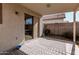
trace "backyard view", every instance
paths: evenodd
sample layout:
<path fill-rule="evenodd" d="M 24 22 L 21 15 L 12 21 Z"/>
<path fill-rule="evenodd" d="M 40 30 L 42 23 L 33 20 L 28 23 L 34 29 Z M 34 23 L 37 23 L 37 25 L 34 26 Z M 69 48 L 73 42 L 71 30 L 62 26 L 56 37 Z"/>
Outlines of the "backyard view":
<path fill-rule="evenodd" d="M 41 21 L 42 26 L 41 24 L 42 30 L 41 38 L 38 38 L 35 40 L 34 41 L 30 35 L 26 35 L 26 40 L 27 40 L 25 44 L 26 44 L 27 47 L 23 46 L 20 50 L 27 53 L 28 54 L 33 54 L 37 55 L 42 54 L 48 54 L 46 55 L 50 54 L 63 55 L 71 54 L 72 53 L 73 43 L 73 12 L 65 12 L 62 17 L 54 18 L 50 19 L 50 18 L 50 14 L 49 17 L 47 15 L 46 18 L 47 16 L 48 18 L 49 19 L 45 19 L 44 20 L 45 16 L 43 16 L 42 23 Z M 79 29 L 78 24 L 78 12 L 76 13 L 77 27 L 76 40 L 76 44 L 78 47 L 79 43 L 79 36 L 78 27 Z M 32 23 L 31 19 L 30 21 L 29 19 L 29 24 Z M 60 18 L 62 20 L 63 21 L 59 22 Z M 53 15 L 56 15 L 54 14 L 51 15 L 53 18 Z M 45 50 L 47 51 L 49 52 L 45 52 Z M 61 12 L 60 15 L 62 14 Z M 55 21 L 56 20 L 58 21 Z M 52 44 L 54 45 L 51 45 Z M 25 49 L 27 50 L 24 50 Z"/>
<path fill-rule="evenodd" d="M 48 54 L 53 55 L 53 54 L 56 55 L 64 55 L 71 54 L 72 50 L 73 38 L 73 29 L 72 31 L 73 27 L 73 21 L 72 17 L 74 15 L 70 12 L 66 13 L 68 12 L 65 13 L 61 14 L 63 13 L 57 14 L 56 13 L 56 15 L 54 14 L 53 14 L 51 15 L 53 18 L 54 15 L 56 16 L 57 15 L 62 15 L 62 16 L 63 17 L 54 18 L 50 19 L 50 17 L 49 15 L 49 17 L 48 16 L 45 17 L 47 17 L 49 18 L 47 19 L 43 19 L 45 18 L 41 19 L 44 20 L 40 23 L 44 25 L 41 25 L 42 29 L 42 33 L 40 37 L 35 39 L 36 40 L 34 40 L 28 36 L 26 35 L 27 36 L 26 38 L 27 42 L 26 40 L 25 44 L 19 49 L 22 51 L 26 53 L 27 54 L 39 55 L 39 54 L 43 55 L 43 54 L 47 55 L 45 54 L 50 55 Z M 68 19 L 68 14 L 70 14 L 70 19 L 72 19 L 72 20 L 68 20 L 69 18 Z M 59 22 L 60 18 L 62 20 L 63 21 Z M 54 19 L 58 21 L 57 22 L 55 21 L 54 20 Z M 50 21 L 49 23 L 46 23 L 47 20 L 47 22 Z M 31 22 L 31 20 L 28 21 Z M 28 40 L 27 41 L 28 38 L 30 39 Z M 28 47 L 25 47 L 26 46 Z"/>
<path fill-rule="evenodd" d="M 0 3 L 0 9 L 1 7 L 0 14 L 2 18 L 0 20 L 0 39 L 1 37 L 0 42 L 0 54 L 3 55 L 11 55 L 9 54 L 14 55 L 21 55 L 19 54 L 24 55 L 72 55 L 79 54 L 79 30 L 78 32 L 79 28 L 79 13 L 78 9 L 79 10 L 78 6 L 79 4 L 69 4 L 71 3 L 67 4 L 63 3 L 65 4 L 58 3 L 60 4 L 47 3 L 43 4 L 45 3 L 39 4 L 41 3 L 33 4 L 22 3 L 18 4 L 11 4 L 7 3 L 9 4 L 2 3 L 1 5 Z"/>
<path fill-rule="evenodd" d="M 45 28 L 44 26 L 45 30 L 45 35 L 50 36 L 52 35 L 54 37 L 63 37 L 68 39 L 66 40 L 73 41 L 73 12 L 65 12 L 65 18 L 64 19 L 65 23 L 61 22 L 63 23 L 55 23 L 49 24 L 45 24 Z M 77 11 L 76 16 L 76 23 L 77 21 L 76 25 L 77 29 L 76 27 L 77 32 L 76 30 L 77 34 L 76 32 L 76 42 L 78 46 L 79 43 L 79 30 L 78 32 L 79 26 L 78 27 L 79 23 L 79 16 L 78 18 L 79 14 L 79 11 Z"/>
<path fill-rule="evenodd" d="M 63 1 L 57 0 L 25 0 L 13 0 L 9 2 L 8 0 L 0 0 L 0 58 L 3 59 L 12 59 L 10 58 L 17 59 L 25 59 L 23 58 L 30 59 L 78 59 L 79 57 L 76 56 L 79 55 L 79 2 L 76 0 L 73 1 L 69 0 L 61 0 Z"/>

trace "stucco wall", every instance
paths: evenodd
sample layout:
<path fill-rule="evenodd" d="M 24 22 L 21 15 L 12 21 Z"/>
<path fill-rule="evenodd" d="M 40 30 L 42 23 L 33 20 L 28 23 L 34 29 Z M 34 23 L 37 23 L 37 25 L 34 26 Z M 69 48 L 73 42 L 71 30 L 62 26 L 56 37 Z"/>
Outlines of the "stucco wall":
<path fill-rule="evenodd" d="M 39 33 L 39 18 L 35 17 L 34 16 L 33 27 L 34 25 L 33 30 L 33 38 L 37 38 Z"/>
<path fill-rule="evenodd" d="M 25 8 L 17 4 L 2 4 L 3 12 L 2 16 L 3 14 L 3 20 L 2 18 L 3 23 L 1 24 L 0 25 L 0 51 L 4 51 L 10 49 L 14 47 L 18 44 L 22 42 L 25 38 L 25 37 L 24 31 L 25 33 L 24 29 L 25 31 L 24 26 L 24 22 L 25 24 L 24 19 L 24 13 L 28 13 L 29 12 L 29 14 L 33 14 L 31 15 L 36 16 L 34 13 L 30 12 L 29 11 Z M 15 11 L 19 12 L 18 13 L 16 16 Z"/>

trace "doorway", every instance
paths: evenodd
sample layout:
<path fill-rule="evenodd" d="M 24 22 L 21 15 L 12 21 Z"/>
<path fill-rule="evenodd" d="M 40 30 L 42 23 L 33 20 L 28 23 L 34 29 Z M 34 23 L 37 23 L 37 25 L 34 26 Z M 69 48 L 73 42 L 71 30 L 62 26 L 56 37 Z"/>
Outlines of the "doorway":
<path fill-rule="evenodd" d="M 33 38 L 33 16 L 26 14 L 25 15 L 25 39 L 28 40 Z"/>

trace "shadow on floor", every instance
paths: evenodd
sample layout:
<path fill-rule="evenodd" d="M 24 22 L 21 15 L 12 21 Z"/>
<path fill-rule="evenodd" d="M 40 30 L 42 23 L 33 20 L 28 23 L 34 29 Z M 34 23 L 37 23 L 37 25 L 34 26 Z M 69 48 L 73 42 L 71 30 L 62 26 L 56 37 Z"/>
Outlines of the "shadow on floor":
<path fill-rule="evenodd" d="M 73 42 L 69 39 L 59 36 L 46 36 L 42 37 L 45 38 L 49 40 L 53 40 L 53 38 L 56 42 L 57 41 L 68 43 L 72 44 Z"/>
<path fill-rule="evenodd" d="M 17 49 L 10 49 L 12 50 L 8 50 L 7 52 L 0 53 L 0 55 L 28 55 L 23 52 Z"/>

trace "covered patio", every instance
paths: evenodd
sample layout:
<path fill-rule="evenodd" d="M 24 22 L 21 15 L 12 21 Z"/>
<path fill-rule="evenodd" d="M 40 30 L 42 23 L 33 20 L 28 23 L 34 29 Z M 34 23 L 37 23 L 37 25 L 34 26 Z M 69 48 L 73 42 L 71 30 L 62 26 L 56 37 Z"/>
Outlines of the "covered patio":
<path fill-rule="evenodd" d="M 76 48 L 75 44 L 76 46 L 75 41 L 76 43 L 76 11 L 79 10 L 79 4 L 75 3 L 74 4 L 72 3 L 68 3 L 64 4 L 66 3 L 61 4 L 61 3 L 56 4 L 52 3 L 51 4 L 47 3 L 43 4 L 39 3 L 38 5 L 38 3 L 34 4 L 30 3 L 29 4 L 23 3 L 19 3 L 21 4 L 2 4 L 1 6 L 2 10 L 1 13 L 2 13 L 1 15 L 3 16 L 2 20 L 4 20 L 2 24 L 1 26 L 0 24 L 0 30 L 1 28 L 0 34 L 1 32 L 0 37 L 3 39 L 0 39 L 0 51 L 5 51 L 10 49 L 18 45 L 21 45 L 21 48 L 18 50 L 20 50 L 26 54 L 33 55 L 75 55 L 78 50 L 78 48 L 76 52 L 75 46 Z M 45 16 L 47 15 L 61 13 L 67 12 L 71 12 L 72 11 L 73 13 L 73 30 L 72 28 L 73 32 L 73 42 L 59 39 L 60 38 L 49 37 L 45 36 L 41 37 L 41 36 L 43 32 L 42 30 L 41 32 L 41 22 L 40 20 L 44 19 L 42 18 L 45 14 Z M 25 21 L 24 21 L 25 19 L 24 14 L 27 14 L 32 16 L 34 21 L 33 22 L 32 26 L 33 25 L 32 31 L 33 31 L 32 35 L 33 35 L 32 39 L 28 40 L 27 39 L 26 37 L 25 39 Z M 47 19 L 48 18 L 49 20 L 49 17 L 45 18 Z M 58 16 L 56 17 L 60 17 L 62 16 Z M 52 17 L 51 18 L 52 20 Z M 10 43 L 7 43 L 8 42 Z"/>
<path fill-rule="evenodd" d="M 73 42 L 67 42 L 64 38 L 64 41 L 63 41 L 60 39 L 56 39 L 56 42 L 55 40 L 54 42 L 55 38 L 50 38 L 52 37 L 47 38 L 47 37 L 37 38 L 33 38 L 35 39 L 30 41 L 32 42 L 29 41 L 28 45 L 26 42 L 24 45 L 29 47 L 28 48 L 24 47 L 26 48 L 22 47 L 25 49 L 27 49 L 23 51 L 28 53 L 26 54 L 44 54 L 42 53 L 49 54 L 54 54 L 54 51 L 52 49 L 55 49 L 53 48 L 58 49 L 58 52 L 56 53 L 61 54 L 73 54 L 71 55 L 75 54 L 75 48 L 76 34 L 76 11 L 78 10 L 78 6 L 79 4 L 75 4 L 71 3 L 73 4 L 21 4 L 24 6 L 38 13 L 43 16 L 45 15 L 46 16 L 47 16 L 47 17 L 43 18 L 45 17 L 42 18 L 41 16 L 40 21 L 39 25 L 40 23 L 39 27 L 38 32 L 39 30 L 38 34 L 39 32 L 39 37 L 43 34 L 40 33 L 44 31 L 40 31 L 42 30 L 39 28 L 43 27 L 41 25 L 41 20 L 45 19 L 49 19 L 47 20 L 52 19 L 53 19 L 51 15 L 51 18 L 49 15 L 49 17 L 47 15 L 54 14 L 59 13 L 72 12 L 70 11 L 74 12 L 73 17 L 73 26 L 72 24 L 73 28 L 72 30 L 73 32 Z M 47 48 L 49 50 L 47 50 L 48 51 L 50 52 L 41 52 L 42 50 L 45 51 L 46 51 L 46 50 Z M 34 49 L 33 50 L 29 50 L 32 49 L 32 48 L 34 47 Z M 61 51 L 62 51 L 61 53 L 57 53 Z M 50 49 L 49 46 L 52 46 Z M 53 40 L 48 40 L 51 39 Z M 35 52 L 38 51 L 37 53 Z M 62 17 L 61 15 L 60 17 Z M 61 40 L 61 44 L 60 42 Z M 69 43 L 69 47 L 68 45 Z M 71 50 L 68 50 L 69 49 Z M 51 51 L 52 50 L 52 53 Z"/>

